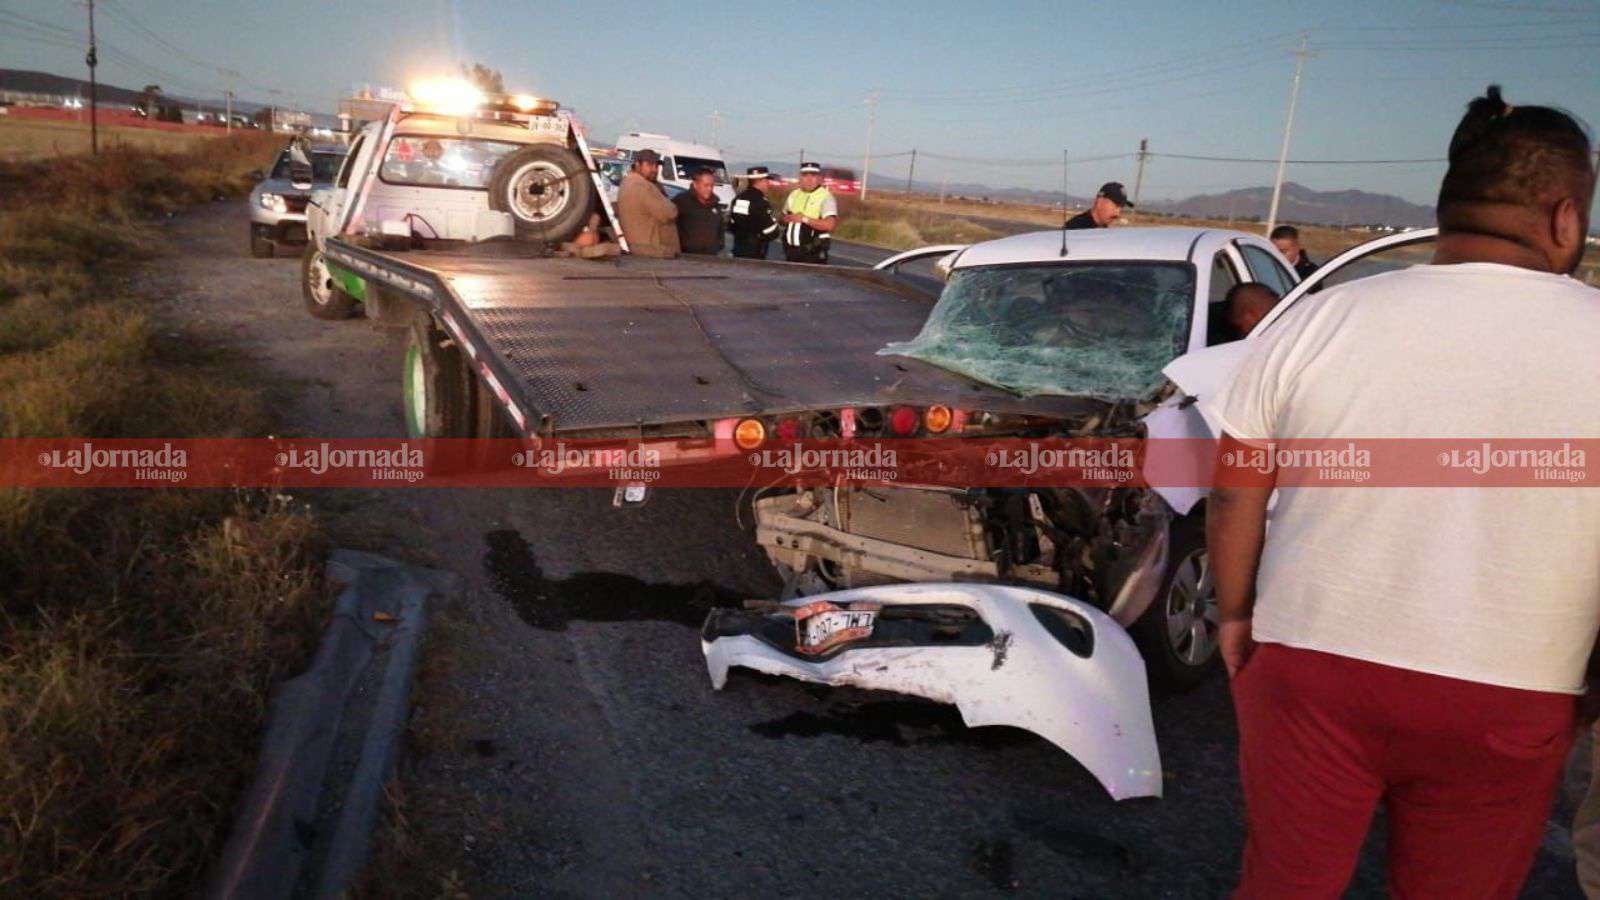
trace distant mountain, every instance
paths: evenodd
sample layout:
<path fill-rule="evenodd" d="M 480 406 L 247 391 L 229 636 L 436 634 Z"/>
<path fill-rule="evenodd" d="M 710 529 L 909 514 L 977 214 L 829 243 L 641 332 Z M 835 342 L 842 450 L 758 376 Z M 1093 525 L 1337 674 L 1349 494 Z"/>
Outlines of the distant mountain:
<path fill-rule="evenodd" d="M 1359 190 L 1317 191 L 1293 182 L 1284 182 L 1278 216 L 1279 221 L 1337 225 L 1382 224 L 1397 226 L 1432 226 L 1436 220 L 1432 206 L 1414 204 L 1392 195 L 1371 193 Z M 1218 194 L 1197 195 L 1180 201 L 1147 204 L 1154 211 L 1208 218 L 1265 218 L 1269 212 L 1272 190 L 1269 185 L 1239 189 Z"/>
<path fill-rule="evenodd" d="M 89 83 L 85 80 L 35 71 L 0 69 L 0 90 L 68 96 L 80 95 L 87 100 L 89 94 Z M 98 87 L 98 97 L 102 103 L 120 103 L 132 105 L 142 98 L 141 92 L 101 83 Z"/>

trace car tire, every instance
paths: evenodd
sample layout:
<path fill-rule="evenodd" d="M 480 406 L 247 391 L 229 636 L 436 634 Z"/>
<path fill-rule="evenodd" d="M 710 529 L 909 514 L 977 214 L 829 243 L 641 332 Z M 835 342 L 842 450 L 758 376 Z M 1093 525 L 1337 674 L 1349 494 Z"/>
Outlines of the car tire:
<path fill-rule="evenodd" d="M 563 146 L 545 144 L 529 146 L 509 155 L 497 164 L 491 176 L 488 189 L 490 209 L 511 214 L 519 238 L 561 243 L 573 239 L 582 229 L 594 204 L 594 186 L 588 170 L 578 155 Z"/>
<path fill-rule="evenodd" d="M 252 234 L 250 240 L 250 253 L 253 258 L 272 258 L 275 254 L 275 244 L 270 240 L 263 238 L 256 234 Z"/>
<path fill-rule="evenodd" d="M 329 272 L 321 250 L 315 242 L 308 242 L 302 256 L 301 284 L 304 303 L 307 310 L 313 317 L 326 320 L 341 320 L 349 318 L 354 314 L 358 301 L 335 285 Z"/>
<path fill-rule="evenodd" d="M 1167 565 L 1158 590 L 1148 609 L 1128 629 L 1145 659 L 1152 684 L 1176 692 L 1192 689 L 1211 677 L 1221 667 L 1217 633 L 1217 605 L 1206 552 L 1203 516 L 1193 515 L 1174 520 L 1170 526 Z"/>
<path fill-rule="evenodd" d="M 431 317 L 418 316 L 411 326 L 404 359 L 402 379 L 405 426 L 408 437 L 418 439 L 471 437 L 476 427 L 476 411 L 474 407 L 475 378 L 459 345 L 445 332 L 434 324 Z"/>

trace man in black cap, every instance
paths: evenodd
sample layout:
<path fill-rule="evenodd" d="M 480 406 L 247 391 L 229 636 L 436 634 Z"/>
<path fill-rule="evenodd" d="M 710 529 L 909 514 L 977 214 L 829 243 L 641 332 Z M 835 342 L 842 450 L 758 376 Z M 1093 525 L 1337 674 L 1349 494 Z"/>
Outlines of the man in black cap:
<path fill-rule="evenodd" d="M 672 258 L 678 255 L 680 248 L 678 233 L 674 223 L 679 214 L 678 207 L 666 198 L 658 183 L 661 157 L 654 149 L 642 149 L 632 155 L 631 171 L 625 176 L 619 188 L 616 207 L 618 221 L 633 255 L 663 258 Z"/>
<path fill-rule="evenodd" d="M 1118 182 L 1108 182 L 1101 187 L 1089 209 L 1069 219 L 1063 227 L 1068 230 L 1106 228 L 1120 217 L 1124 208 L 1130 208 L 1134 205 L 1127 198 L 1122 184 Z"/>
<path fill-rule="evenodd" d="M 732 205 L 730 219 L 734 240 L 733 255 L 740 258 L 766 259 L 769 242 L 778 235 L 780 227 L 764 189 L 770 176 L 769 169 L 763 165 L 748 168 L 746 173 L 747 187 L 736 196 Z"/>

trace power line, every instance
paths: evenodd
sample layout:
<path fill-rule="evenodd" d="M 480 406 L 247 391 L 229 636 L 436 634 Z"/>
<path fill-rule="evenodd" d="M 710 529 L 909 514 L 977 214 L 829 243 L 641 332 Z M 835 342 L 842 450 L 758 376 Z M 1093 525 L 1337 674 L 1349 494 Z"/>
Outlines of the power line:
<path fill-rule="evenodd" d="M 1433 164 L 1449 162 L 1447 158 L 1414 158 L 1412 159 L 1289 159 L 1286 163 L 1298 165 L 1376 165 L 1399 164 Z M 1150 152 L 1149 156 L 1186 160 L 1233 163 L 1266 163 L 1275 164 L 1279 161 L 1275 158 L 1255 158 Z"/>
<path fill-rule="evenodd" d="M 924 158 L 944 161 L 1003 166 L 1054 166 L 1062 161 L 1060 157 L 1018 158 L 995 158 L 949 155 L 921 151 L 920 155 Z M 1101 155 L 1078 157 L 1069 157 L 1066 161 L 1070 163 L 1085 163 L 1127 158 L 1132 157 L 1132 153 L 1114 153 Z"/>
<path fill-rule="evenodd" d="M 1255 38 L 1192 55 L 1181 60 L 1150 63 L 1110 72 L 1100 71 L 1044 81 L 985 88 L 972 88 L 940 91 L 884 90 L 885 96 L 899 99 L 940 100 L 985 99 L 1016 95 L 1036 94 L 1041 91 L 1074 90 L 1087 78 L 1093 78 L 1097 84 L 1131 81 L 1211 65 L 1217 60 L 1236 58 L 1240 50 L 1261 48 L 1297 35 L 1299 31 L 1290 31 Z"/>
<path fill-rule="evenodd" d="M 128 11 L 101 0 L 101 8 L 108 11 L 132 32 L 191 65 L 212 70 L 225 77 L 236 76 L 245 84 L 267 91 L 273 90 L 271 84 L 242 77 L 234 70 L 208 62 L 185 51 L 136 20 Z M 174 86 L 187 93 L 205 94 L 214 90 L 212 86 L 149 63 L 129 52 L 98 38 L 97 45 L 101 56 L 134 70 L 143 76 Z M 0 23 L 42 43 L 75 49 L 88 40 L 84 32 L 61 26 L 0 7 Z M 293 99 L 305 101 L 306 96 L 280 92 Z"/>

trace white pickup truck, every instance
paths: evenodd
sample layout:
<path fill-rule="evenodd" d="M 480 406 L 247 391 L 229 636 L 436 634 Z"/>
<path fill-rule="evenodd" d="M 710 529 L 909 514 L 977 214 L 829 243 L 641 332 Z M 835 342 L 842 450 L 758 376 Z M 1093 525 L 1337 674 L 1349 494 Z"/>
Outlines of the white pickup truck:
<path fill-rule="evenodd" d="M 555 245 L 575 237 L 593 212 L 608 211 L 582 131 L 555 101 L 527 96 L 483 96 L 462 84 L 429 102 L 405 101 L 375 104 L 382 115 L 359 130 L 331 187 L 316 191 L 308 203 L 306 221 L 308 242 L 303 261 L 303 295 L 308 312 L 325 320 L 350 317 L 365 298 L 361 281 L 350 272 L 327 264 L 323 246 L 330 235 L 345 235 L 377 246 L 484 241 L 496 238 L 517 238 Z M 299 176 L 310 175 L 302 164 Z"/>

